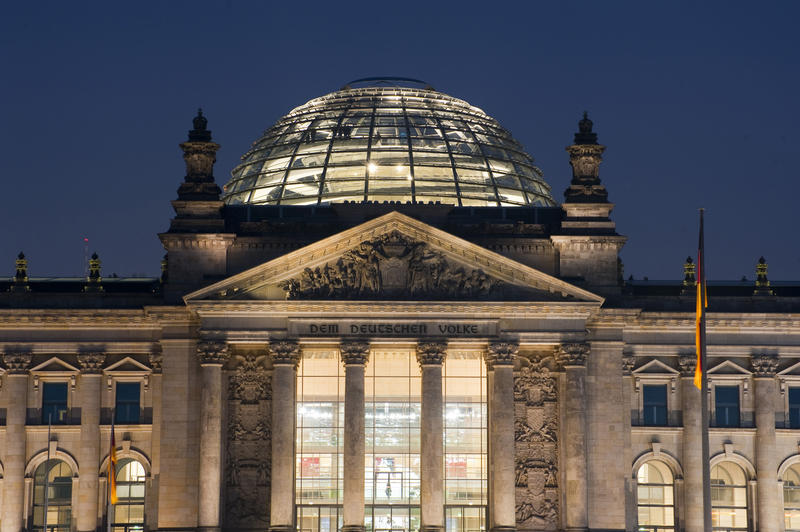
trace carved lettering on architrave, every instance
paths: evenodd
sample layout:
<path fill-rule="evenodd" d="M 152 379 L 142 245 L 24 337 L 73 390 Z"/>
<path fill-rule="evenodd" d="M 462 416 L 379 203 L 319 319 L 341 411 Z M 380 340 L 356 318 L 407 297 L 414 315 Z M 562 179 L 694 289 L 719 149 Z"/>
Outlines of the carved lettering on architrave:
<path fill-rule="evenodd" d="M 557 381 L 551 370 L 557 366 L 552 356 L 540 358 L 519 357 L 523 365 L 514 376 L 515 422 L 515 442 L 516 452 L 515 469 L 516 501 L 516 524 L 518 529 L 543 530 L 557 530 L 559 526 L 558 443 L 559 437 Z"/>
<path fill-rule="evenodd" d="M 226 528 L 237 530 L 255 529 L 264 530 L 269 523 L 271 436 L 271 378 L 263 365 L 266 355 L 247 354 L 236 358 L 239 364 L 229 377 L 227 444 L 225 471 L 225 485 L 226 495 L 225 518 Z"/>
<path fill-rule="evenodd" d="M 397 231 L 392 231 L 377 238 L 360 243 L 355 249 L 346 252 L 334 263 L 329 263 L 315 269 L 307 268 L 296 278 L 285 281 L 282 287 L 287 293 L 287 299 L 344 299 L 410 296 L 420 299 L 441 298 L 479 299 L 488 297 L 501 282 L 489 277 L 480 269 L 466 270 L 450 263 L 443 254 L 430 248 L 427 244 L 406 236 Z"/>

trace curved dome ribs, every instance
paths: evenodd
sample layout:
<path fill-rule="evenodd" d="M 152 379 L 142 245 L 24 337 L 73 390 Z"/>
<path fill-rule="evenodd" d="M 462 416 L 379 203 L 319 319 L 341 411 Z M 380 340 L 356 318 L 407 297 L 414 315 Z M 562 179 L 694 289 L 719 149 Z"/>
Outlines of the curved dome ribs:
<path fill-rule="evenodd" d="M 224 189 L 224 201 L 229 204 L 309 205 L 346 202 L 386 202 L 439 203 L 461 206 L 556 206 L 539 169 L 517 141 L 490 116 L 466 102 L 429 89 L 382 86 L 344 89 L 315 99 L 293 110 L 264 133 L 244 156 Z"/>

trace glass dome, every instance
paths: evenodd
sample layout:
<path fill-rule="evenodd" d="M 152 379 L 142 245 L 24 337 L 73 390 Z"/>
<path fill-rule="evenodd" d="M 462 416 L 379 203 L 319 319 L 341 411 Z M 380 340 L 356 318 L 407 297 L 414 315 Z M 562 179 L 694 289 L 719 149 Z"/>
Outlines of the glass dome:
<path fill-rule="evenodd" d="M 439 203 L 461 206 L 556 206 L 549 188 L 532 159 L 500 124 L 478 108 L 428 87 L 422 88 L 396 85 L 394 78 L 385 78 L 376 87 L 373 79 L 367 80 L 371 86 L 357 87 L 355 81 L 340 90 L 312 100 L 290 112 L 262 135 L 233 170 L 231 180 L 225 185 L 223 197 L 226 204 L 310 205 L 349 202 L 384 202 Z"/>

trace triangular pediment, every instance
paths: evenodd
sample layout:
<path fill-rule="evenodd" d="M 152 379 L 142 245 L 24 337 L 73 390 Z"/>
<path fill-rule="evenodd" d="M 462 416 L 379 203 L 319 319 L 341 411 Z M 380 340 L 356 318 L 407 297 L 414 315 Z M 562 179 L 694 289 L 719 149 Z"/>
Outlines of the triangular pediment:
<path fill-rule="evenodd" d="M 633 371 L 632 373 L 637 375 L 646 374 L 656 374 L 663 375 L 665 374 L 676 375 L 680 373 L 659 360 L 654 359 Z"/>
<path fill-rule="evenodd" d="M 78 368 L 73 366 L 57 357 L 52 357 L 29 370 L 32 372 L 80 372 Z"/>
<path fill-rule="evenodd" d="M 602 303 L 604 298 L 400 213 L 392 212 L 309 245 L 185 296 L 184 301 L 211 300 L 335 300 L 340 299 L 363 300 L 430 300 L 569 301 Z"/>
<path fill-rule="evenodd" d="M 717 365 L 712 368 L 708 369 L 708 374 L 723 375 L 751 375 L 752 372 L 729 360 L 725 360 L 725 361 Z"/>
<path fill-rule="evenodd" d="M 776 374 L 784 377 L 800 377 L 800 362 L 796 362 L 798 363 L 793 364 L 781 371 Z"/>
<path fill-rule="evenodd" d="M 128 356 L 112 364 L 103 370 L 105 373 L 118 372 L 148 372 L 153 371 L 149 367 Z"/>

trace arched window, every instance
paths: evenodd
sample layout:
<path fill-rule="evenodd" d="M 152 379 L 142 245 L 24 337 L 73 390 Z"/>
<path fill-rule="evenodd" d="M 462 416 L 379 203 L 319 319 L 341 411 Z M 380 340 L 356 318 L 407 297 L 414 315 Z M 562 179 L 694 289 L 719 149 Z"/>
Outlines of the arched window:
<path fill-rule="evenodd" d="M 673 474 L 667 465 L 660 461 L 652 460 L 642 464 L 637 473 L 637 497 L 638 531 L 662 531 L 674 530 L 675 524 L 674 489 Z"/>
<path fill-rule="evenodd" d="M 60 460 L 52 459 L 43 463 L 36 468 L 34 475 L 33 506 L 33 530 L 44 530 L 45 494 L 47 497 L 47 514 L 46 519 L 47 531 L 66 532 L 70 530 L 71 520 L 72 480 L 73 473 L 68 464 Z M 45 484 L 47 484 L 47 495 L 45 491 Z"/>
<path fill-rule="evenodd" d="M 788 468 L 784 474 L 783 479 L 784 515 L 786 532 L 795 531 L 800 531 L 800 464 L 794 464 Z"/>
<path fill-rule="evenodd" d="M 142 464 L 135 460 L 129 458 L 120 460 L 117 467 L 116 480 L 118 502 L 113 508 L 112 528 L 113 532 L 121 532 L 140 531 L 144 530 L 145 477 L 146 473 Z"/>
<path fill-rule="evenodd" d="M 730 462 L 721 462 L 711 467 L 712 528 L 716 530 L 748 530 L 747 483 L 745 472 L 738 464 Z"/>

